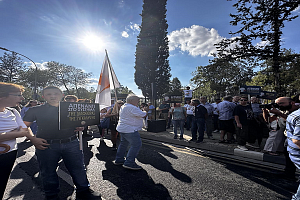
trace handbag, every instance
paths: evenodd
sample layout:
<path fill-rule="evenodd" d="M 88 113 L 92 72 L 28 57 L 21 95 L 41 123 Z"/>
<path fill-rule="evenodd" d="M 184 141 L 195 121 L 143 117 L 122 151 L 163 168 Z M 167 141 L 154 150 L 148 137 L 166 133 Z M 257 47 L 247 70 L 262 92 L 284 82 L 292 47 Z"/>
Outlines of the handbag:
<path fill-rule="evenodd" d="M 102 122 L 100 122 L 101 127 L 105 129 L 108 128 L 109 128 L 110 124 L 110 117 L 105 117 L 107 118 L 104 118 Z"/>

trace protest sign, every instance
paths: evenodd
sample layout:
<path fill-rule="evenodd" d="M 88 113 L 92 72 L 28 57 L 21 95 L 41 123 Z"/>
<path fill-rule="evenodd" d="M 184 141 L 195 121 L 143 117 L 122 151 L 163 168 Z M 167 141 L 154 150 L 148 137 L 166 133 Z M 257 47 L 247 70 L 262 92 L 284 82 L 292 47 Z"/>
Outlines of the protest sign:
<path fill-rule="evenodd" d="M 255 95 L 260 95 L 261 89 L 261 87 L 259 86 L 240 86 L 240 94 L 244 94 Z"/>
<path fill-rule="evenodd" d="M 99 124 L 100 120 L 99 104 L 95 103 L 88 103 L 68 102 L 60 102 L 59 107 L 59 130 L 65 129 L 69 129 L 71 127 L 78 127 L 91 125 L 95 125 Z"/>
<path fill-rule="evenodd" d="M 259 98 L 272 100 L 276 99 L 277 95 L 277 93 L 275 92 L 261 91 L 261 93 L 259 97 Z"/>

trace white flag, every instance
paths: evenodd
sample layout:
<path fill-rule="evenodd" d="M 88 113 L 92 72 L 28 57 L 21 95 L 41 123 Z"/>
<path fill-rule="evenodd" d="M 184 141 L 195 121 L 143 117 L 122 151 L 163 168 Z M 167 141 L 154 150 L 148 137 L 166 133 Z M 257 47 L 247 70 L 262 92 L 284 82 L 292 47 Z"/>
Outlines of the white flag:
<path fill-rule="evenodd" d="M 120 85 L 119 81 L 118 81 L 114 71 L 110 65 L 109 58 L 108 60 L 108 55 L 106 54 L 102 67 L 99 80 L 96 94 L 95 103 L 99 103 L 100 109 L 100 110 L 104 108 L 112 106 L 111 105 L 111 94 L 110 89 L 114 89 L 120 87 Z"/>

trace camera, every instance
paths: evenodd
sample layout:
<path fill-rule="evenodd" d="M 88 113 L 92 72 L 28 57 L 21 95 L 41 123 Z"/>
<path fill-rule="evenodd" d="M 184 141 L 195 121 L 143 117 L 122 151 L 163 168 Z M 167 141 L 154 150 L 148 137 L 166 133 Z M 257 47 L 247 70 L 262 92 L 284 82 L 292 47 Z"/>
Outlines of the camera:
<path fill-rule="evenodd" d="M 279 108 L 279 105 L 276 103 L 273 103 L 269 104 L 263 104 L 259 105 L 259 108 L 266 109 L 270 110 L 270 109 L 274 107 L 275 108 Z"/>

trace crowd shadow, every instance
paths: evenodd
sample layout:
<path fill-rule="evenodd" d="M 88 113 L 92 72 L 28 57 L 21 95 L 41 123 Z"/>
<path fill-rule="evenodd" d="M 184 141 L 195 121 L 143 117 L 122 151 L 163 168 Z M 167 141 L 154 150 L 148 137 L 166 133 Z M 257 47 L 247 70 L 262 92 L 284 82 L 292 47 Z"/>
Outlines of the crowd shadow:
<path fill-rule="evenodd" d="M 85 166 L 88 166 L 90 162 L 90 159 L 94 156 L 94 152 L 93 154 L 92 149 L 93 145 L 89 145 L 88 142 L 89 141 L 95 138 L 93 137 L 83 137 L 82 140 L 83 145 L 84 161 Z"/>
<path fill-rule="evenodd" d="M 145 170 L 133 171 L 125 169 L 121 166 L 115 166 L 112 162 L 115 158 L 116 152 L 111 151 L 111 148 L 108 147 L 104 141 L 101 141 L 97 151 L 101 152 L 95 156 L 101 161 L 104 161 L 106 170 L 103 170 L 102 173 L 103 180 L 107 180 L 112 183 L 117 187 L 117 194 L 120 199 L 150 199 L 165 200 L 172 199 L 167 189 L 161 184 L 156 184 L 153 180 L 148 174 Z"/>
<path fill-rule="evenodd" d="M 148 164 L 157 169 L 161 171 L 167 172 L 169 173 L 175 178 L 183 182 L 187 183 L 191 183 L 193 181 L 190 177 L 183 173 L 173 168 L 172 163 L 171 163 L 165 158 L 161 155 L 164 155 L 174 159 L 178 159 L 178 157 L 172 153 L 173 151 L 170 147 L 159 145 L 159 147 L 152 148 L 148 146 L 147 150 L 142 148 L 140 152 L 139 151 L 138 161 L 144 164 Z M 149 148 L 151 148 L 151 151 L 149 151 Z M 142 145 L 146 145 L 148 144 L 144 144 Z"/>

